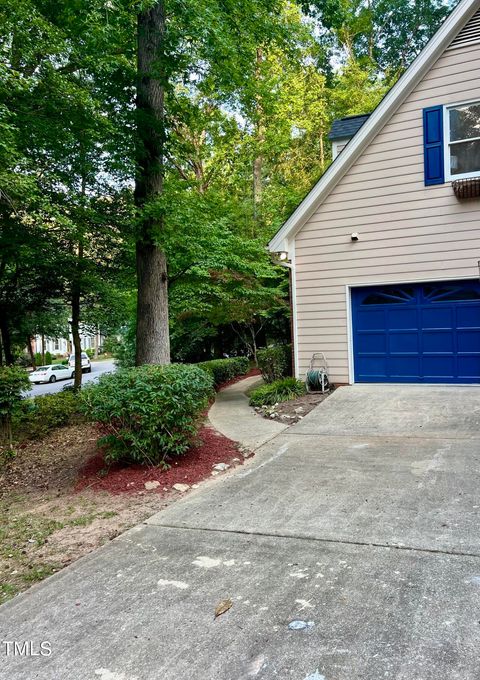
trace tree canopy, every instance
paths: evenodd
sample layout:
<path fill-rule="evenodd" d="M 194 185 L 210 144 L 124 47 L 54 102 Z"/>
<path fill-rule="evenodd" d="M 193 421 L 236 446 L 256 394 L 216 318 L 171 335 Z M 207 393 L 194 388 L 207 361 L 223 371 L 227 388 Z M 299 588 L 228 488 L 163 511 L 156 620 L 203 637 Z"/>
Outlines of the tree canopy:
<path fill-rule="evenodd" d="M 12 363 L 36 333 L 54 335 L 67 325 L 78 350 L 80 325 L 100 326 L 106 334 L 131 333 L 137 326 L 137 361 L 176 360 L 188 361 L 244 350 L 252 333 L 262 342 L 288 339 L 288 271 L 269 257 L 265 244 L 332 161 L 328 135 L 333 118 L 371 111 L 429 38 L 452 7 L 441 0 L 298 0 L 14 0 L 1 0 L 0 11 L 0 362 Z M 172 345 L 155 355 L 155 345 L 165 342 L 165 335 L 155 333 L 161 315 Z M 160 288 L 151 287 L 154 275 Z"/>

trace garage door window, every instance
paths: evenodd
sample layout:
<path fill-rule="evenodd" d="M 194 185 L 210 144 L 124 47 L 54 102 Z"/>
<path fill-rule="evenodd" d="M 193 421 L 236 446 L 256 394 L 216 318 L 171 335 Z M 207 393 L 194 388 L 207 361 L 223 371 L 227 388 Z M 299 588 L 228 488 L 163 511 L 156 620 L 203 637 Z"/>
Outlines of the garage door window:
<path fill-rule="evenodd" d="M 362 303 L 364 305 L 391 304 L 398 304 L 407 303 L 414 299 L 415 293 L 414 288 L 410 287 L 409 288 L 389 289 L 381 290 L 367 295 L 364 299 Z"/>
<path fill-rule="evenodd" d="M 436 286 L 423 286 L 423 292 L 424 298 L 432 302 L 463 301 L 476 300 L 480 300 L 480 293 L 476 290 L 459 287 L 446 287 L 444 288 Z"/>

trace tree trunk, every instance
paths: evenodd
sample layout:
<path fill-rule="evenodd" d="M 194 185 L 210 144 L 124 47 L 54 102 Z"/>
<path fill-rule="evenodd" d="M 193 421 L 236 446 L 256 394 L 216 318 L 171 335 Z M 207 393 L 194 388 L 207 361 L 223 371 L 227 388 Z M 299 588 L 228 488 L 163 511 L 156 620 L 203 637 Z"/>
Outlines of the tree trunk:
<path fill-rule="evenodd" d="M 41 358 L 42 364 L 45 364 L 45 336 L 42 332 L 41 339 Z"/>
<path fill-rule="evenodd" d="M 77 267 L 72 281 L 71 302 L 71 309 L 72 317 L 71 328 L 75 361 L 74 370 L 75 370 L 74 383 L 74 390 L 80 390 L 82 381 L 82 362 L 81 353 L 82 355 L 80 332 L 80 313 L 81 291 L 81 273 L 83 254 L 83 245 L 80 241 L 77 252 L 78 258 Z"/>
<path fill-rule="evenodd" d="M 98 360 L 99 352 L 99 336 L 100 332 L 98 327 L 97 326 L 94 338 L 94 358 Z"/>
<path fill-rule="evenodd" d="M 135 186 L 135 202 L 140 215 L 140 222 L 136 248 L 137 283 L 138 287 L 137 302 L 136 364 L 166 364 L 170 362 L 170 350 L 168 316 L 168 280 L 166 256 L 158 244 L 163 230 L 163 220 L 161 216 L 152 216 L 145 213 L 144 209 L 150 203 L 161 196 L 163 191 L 165 130 L 164 107 L 165 81 L 167 77 L 164 68 L 166 63 L 164 51 L 165 13 L 163 0 L 159 0 L 152 8 L 139 14 L 138 19 L 137 69 L 138 73 L 136 108 L 137 112 L 137 174 Z"/>
<path fill-rule="evenodd" d="M 257 94 L 256 99 L 256 135 L 257 154 L 253 163 L 253 190 L 254 212 L 254 220 L 255 226 L 259 222 L 261 214 L 261 207 L 263 195 L 262 173 L 263 171 L 263 155 L 262 150 L 265 140 L 265 133 L 264 114 L 261 94 Z M 260 82 L 261 75 L 260 70 L 263 59 L 263 50 L 257 47 L 256 54 L 256 75 L 257 83 Z M 257 230 L 255 229 L 253 235 L 255 238 Z"/>
<path fill-rule="evenodd" d="M 13 365 L 14 361 L 14 357 L 12 352 L 11 343 L 11 339 L 10 332 L 7 321 L 4 316 L 0 321 L 0 328 L 2 339 L 3 350 L 5 359 L 6 366 Z"/>
<path fill-rule="evenodd" d="M 33 339 L 31 336 L 27 336 L 27 347 L 30 358 L 31 363 L 34 370 L 36 369 L 35 355 L 33 349 Z"/>

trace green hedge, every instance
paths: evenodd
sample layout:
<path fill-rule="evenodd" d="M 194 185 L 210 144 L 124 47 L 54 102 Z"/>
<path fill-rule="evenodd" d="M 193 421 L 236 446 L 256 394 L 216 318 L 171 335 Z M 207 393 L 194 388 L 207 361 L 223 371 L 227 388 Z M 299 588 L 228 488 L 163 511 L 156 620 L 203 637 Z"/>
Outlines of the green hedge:
<path fill-rule="evenodd" d="M 283 377 L 290 376 L 292 372 L 291 361 L 291 356 L 292 346 L 289 344 L 270 347 L 264 349 L 258 350 L 257 355 L 258 366 L 266 383 L 270 383 Z"/>
<path fill-rule="evenodd" d="M 69 424 L 75 415 L 80 413 L 80 402 L 78 394 L 71 390 L 26 399 L 21 403 L 21 407 L 14 420 L 14 432 L 22 438 L 40 438 L 44 436 L 52 429 Z"/>
<path fill-rule="evenodd" d="M 196 366 L 209 373 L 212 377 L 216 388 L 229 380 L 247 373 L 250 365 L 247 357 L 235 357 L 231 358 L 213 360 L 196 364 Z"/>
<path fill-rule="evenodd" d="M 11 446 L 12 442 L 12 421 L 17 415 L 21 408 L 23 392 L 31 387 L 28 376 L 24 368 L 15 366 L 9 367 L 2 366 L 0 369 L 0 446 L 8 445 Z"/>
<path fill-rule="evenodd" d="M 172 364 L 167 366 L 152 365 L 120 370 L 116 373 L 103 375 L 96 384 L 86 384 L 81 393 L 82 409 L 91 420 L 102 424 L 107 432 L 98 443 L 108 445 L 106 456 L 107 462 L 118 460 L 152 464 L 164 464 L 167 456 L 180 455 L 188 449 L 198 429 L 200 412 L 206 407 L 213 392 L 213 380 L 207 372 L 193 365 Z"/>
<path fill-rule="evenodd" d="M 277 403 L 294 399 L 306 393 L 306 387 L 304 383 L 292 377 L 288 377 L 259 387 L 251 392 L 250 397 L 250 405 L 259 407 L 267 405 L 273 405 Z"/>

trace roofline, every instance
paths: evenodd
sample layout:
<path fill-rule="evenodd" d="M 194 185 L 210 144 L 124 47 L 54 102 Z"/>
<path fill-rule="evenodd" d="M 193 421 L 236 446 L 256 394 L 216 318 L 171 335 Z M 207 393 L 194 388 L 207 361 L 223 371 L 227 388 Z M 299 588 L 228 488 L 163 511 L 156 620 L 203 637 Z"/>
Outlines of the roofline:
<path fill-rule="evenodd" d="M 450 14 L 402 76 L 385 96 L 344 150 L 335 160 L 268 244 L 270 252 L 289 251 L 289 241 L 300 229 L 361 154 L 363 150 L 377 134 L 425 74 L 448 46 L 454 37 L 480 6 L 480 0 L 462 0 Z"/>

